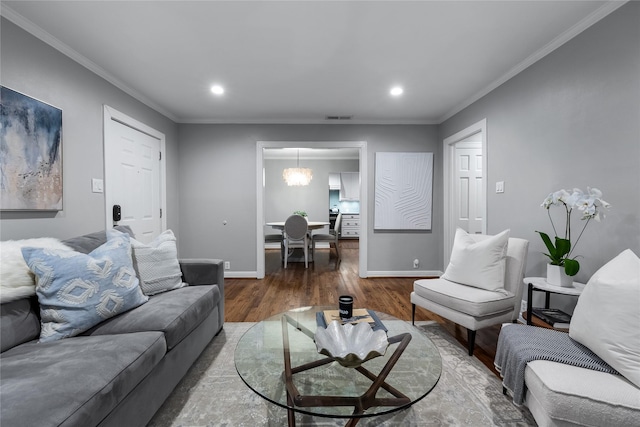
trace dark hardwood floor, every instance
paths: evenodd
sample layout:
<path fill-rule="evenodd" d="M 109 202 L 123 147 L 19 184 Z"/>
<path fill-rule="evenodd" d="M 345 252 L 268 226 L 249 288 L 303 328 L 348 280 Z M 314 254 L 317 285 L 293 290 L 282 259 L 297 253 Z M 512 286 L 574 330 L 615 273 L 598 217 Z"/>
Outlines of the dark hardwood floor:
<path fill-rule="evenodd" d="M 290 263 L 285 270 L 280 263 L 280 250 L 266 250 L 265 261 L 265 276 L 263 280 L 229 278 L 225 280 L 225 320 L 230 322 L 259 321 L 275 314 L 301 306 L 320 305 L 337 305 L 338 295 L 348 294 L 354 297 L 354 308 L 367 308 L 387 313 L 404 320 L 411 322 L 411 309 L 410 296 L 415 278 L 396 278 L 392 277 L 363 279 L 358 276 L 358 240 L 340 240 L 341 262 L 336 265 L 335 252 L 327 249 L 317 249 L 315 262 L 309 264 L 309 269 L 304 269 L 304 263 Z M 493 364 L 500 326 L 478 330 L 474 355 L 498 376 Z M 419 307 L 416 310 L 416 320 L 435 320 L 441 324 L 466 348 L 466 329 Z"/>

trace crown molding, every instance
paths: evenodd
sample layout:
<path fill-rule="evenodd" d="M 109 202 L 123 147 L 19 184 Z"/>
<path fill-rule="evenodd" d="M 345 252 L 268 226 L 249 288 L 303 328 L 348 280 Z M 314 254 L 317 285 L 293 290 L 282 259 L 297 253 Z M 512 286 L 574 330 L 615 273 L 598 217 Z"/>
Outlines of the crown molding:
<path fill-rule="evenodd" d="M 124 92 L 147 106 L 175 122 L 177 121 L 177 117 L 172 113 L 149 99 L 140 93 L 112 75 L 102 68 L 52 35 L 18 13 L 8 6 L 2 4 L 0 11 L 0 15 L 4 17 L 27 32 L 44 42 L 113 85 Z"/>
<path fill-rule="evenodd" d="M 563 45 L 584 31 L 628 2 L 628 0 L 609 0 L 608 2 L 593 12 L 588 16 L 567 30 L 530 56 L 511 69 L 505 74 L 471 97 L 456 106 L 438 120 L 439 125 L 488 94 L 506 82 Z"/>

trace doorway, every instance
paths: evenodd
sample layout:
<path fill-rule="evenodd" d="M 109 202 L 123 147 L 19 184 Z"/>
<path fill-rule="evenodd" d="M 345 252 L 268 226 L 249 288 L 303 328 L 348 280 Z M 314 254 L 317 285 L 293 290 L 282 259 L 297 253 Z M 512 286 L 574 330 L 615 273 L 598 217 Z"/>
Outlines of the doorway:
<path fill-rule="evenodd" d="M 256 155 L 256 172 L 257 216 L 256 230 L 257 240 L 256 244 L 257 266 L 257 279 L 263 279 L 265 275 L 264 242 L 265 228 L 265 150 L 282 148 L 321 149 L 330 150 L 344 148 L 356 149 L 359 153 L 358 160 L 360 175 L 360 226 L 359 277 L 367 277 L 367 266 L 366 262 L 367 256 L 366 244 L 367 216 L 367 195 L 368 191 L 367 182 L 367 160 L 366 141 L 343 141 L 321 142 L 307 141 L 303 142 L 293 141 L 258 141 Z"/>
<path fill-rule="evenodd" d="M 444 259 L 443 268 L 448 265 L 453 243 L 456 228 L 460 227 L 471 233 L 486 234 L 487 226 L 486 212 L 487 182 L 488 171 L 487 166 L 487 141 L 486 118 L 449 137 L 444 139 L 443 146 L 444 216 Z"/>
<path fill-rule="evenodd" d="M 144 243 L 148 243 L 166 228 L 165 158 L 163 154 L 165 150 L 165 138 L 163 134 L 105 105 L 104 111 L 105 212 L 107 230 L 115 225 L 127 225 L 131 227 L 137 239 Z M 114 218 L 114 205 L 120 206 L 121 219 Z"/>

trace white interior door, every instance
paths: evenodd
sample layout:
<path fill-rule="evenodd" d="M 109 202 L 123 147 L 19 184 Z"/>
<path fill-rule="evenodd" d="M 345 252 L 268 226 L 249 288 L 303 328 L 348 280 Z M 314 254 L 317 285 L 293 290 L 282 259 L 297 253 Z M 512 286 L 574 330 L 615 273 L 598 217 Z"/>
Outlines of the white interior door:
<path fill-rule="evenodd" d="M 455 214 L 454 219 L 455 227 L 460 227 L 469 233 L 482 234 L 485 208 L 484 210 L 485 199 L 484 194 L 484 182 L 482 166 L 482 146 L 481 142 L 467 142 L 463 141 L 455 144 L 455 166 L 454 204 Z"/>
<path fill-rule="evenodd" d="M 105 120 L 105 194 L 107 218 L 107 227 L 118 225 L 127 225 L 131 227 L 138 241 L 147 243 L 163 231 L 164 225 L 162 215 L 163 208 L 162 203 L 163 196 L 161 189 L 163 169 L 161 164 L 162 154 L 162 142 L 160 138 L 130 126 L 118 120 Z M 120 221 L 115 221 L 113 215 L 113 205 L 120 205 L 121 217 Z"/>
<path fill-rule="evenodd" d="M 487 121 L 484 119 L 444 139 L 443 144 L 444 219 L 443 264 L 443 270 L 448 265 L 456 229 L 459 226 L 473 233 L 479 233 L 486 234 L 488 219 L 486 215 L 486 184 L 488 175 L 487 162 Z M 472 152 L 461 151 L 467 149 L 475 149 L 479 147 L 480 158 Z M 478 179 L 477 173 L 482 173 L 482 178 Z M 461 158 L 465 156 L 470 156 L 465 161 Z M 468 162 L 468 167 L 464 167 L 464 162 Z M 468 145 L 473 142 L 480 145 Z M 473 168 L 478 172 L 470 172 Z M 475 156 L 475 161 L 470 159 Z M 464 178 L 465 182 L 461 182 Z"/>

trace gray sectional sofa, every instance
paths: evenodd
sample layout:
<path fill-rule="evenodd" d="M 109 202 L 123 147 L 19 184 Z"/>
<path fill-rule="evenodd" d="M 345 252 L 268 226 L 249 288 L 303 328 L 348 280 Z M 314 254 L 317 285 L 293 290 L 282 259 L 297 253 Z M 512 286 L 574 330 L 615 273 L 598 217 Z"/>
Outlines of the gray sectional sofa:
<path fill-rule="evenodd" d="M 0 426 L 145 426 L 211 340 L 221 331 L 224 321 L 224 273 L 222 260 L 180 260 L 184 280 L 188 286 L 151 296 L 145 304 L 103 322 L 78 336 L 44 343 L 37 342 L 40 332 L 39 309 L 36 297 L 19 299 L 0 305 L 1 348 L 0 361 Z M 106 241 L 105 231 L 68 240 L 63 242 L 77 251 L 88 253 Z"/>

